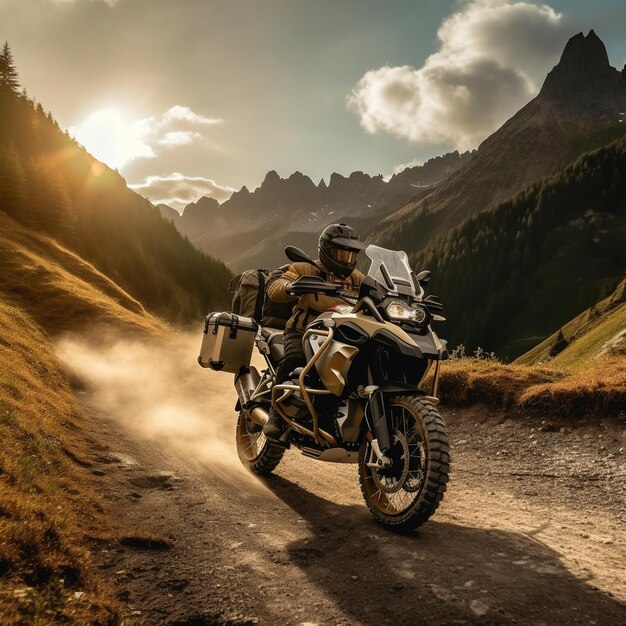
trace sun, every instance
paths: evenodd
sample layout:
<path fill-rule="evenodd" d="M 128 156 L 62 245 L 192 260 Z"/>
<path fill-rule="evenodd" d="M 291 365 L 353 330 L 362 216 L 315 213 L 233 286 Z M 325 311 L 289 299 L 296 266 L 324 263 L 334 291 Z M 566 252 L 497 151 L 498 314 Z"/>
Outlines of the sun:
<path fill-rule="evenodd" d="M 119 169 L 135 159 L 141 157 L 149 158 L 155 156 L 146 141 L 141 123 L 129 121 L 119 108 L 103 108 L 89 115 L 82 123 L 77 126 L 70 128 L 70 134 L 96 158 L 112 168 Z"/>

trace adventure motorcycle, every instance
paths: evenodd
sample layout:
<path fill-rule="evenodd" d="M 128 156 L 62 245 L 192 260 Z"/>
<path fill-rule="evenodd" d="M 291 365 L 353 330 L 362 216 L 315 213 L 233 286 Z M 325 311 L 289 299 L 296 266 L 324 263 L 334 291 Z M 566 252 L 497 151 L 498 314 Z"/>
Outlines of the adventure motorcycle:
<path fill-rule="evenodd" d="M 323 294 L 341 298 L 345 303 L 319 315 L 307 328 L 302 341 L 308 364 L 294 371 L 285 384 L 274 384 L 276 367 L 283 355 L 283 334 L 280 330 L 259 327 L 253 320 L 228 313 L 212 314 L 207 319 L 199 363 L 204 366 L 234 372 L 238 415 L 236 435 L 237 452 L 243 464 L 256 473 L 267 474 L 275 469 L 287 448 L 294 445 L 305 456 L 322 461 L 357 463 L 361 489 L 367 506 L 376 519 L 384 525 L 402 529 L 417 528 L 434 513 L 445 492 L 451 462 L 445 426 L 436 408 L 440 362 L 448 357 L 446 345 L 431 328 L 431 322 L 441 320 L 442 305 L 435 296 L 425 297 L 423 286 L 429 281 L 430 271 L 413 274 L 406 253 L 369 245 L 365 251 L 371 262 L 356 301 L 318 276 L 302 276 L 289 287 L 292 295 Z M 262 431 L 272 403 L 288 426 L 278 442 L 266 438 Z M 290 261 L 316 263 L 296 248 L 289 247 L 285 250 Z M 268 366 L 261 372 L 249 364 L 254 345 Z M 422 388 L 431 373 L 430 394 Z"/>

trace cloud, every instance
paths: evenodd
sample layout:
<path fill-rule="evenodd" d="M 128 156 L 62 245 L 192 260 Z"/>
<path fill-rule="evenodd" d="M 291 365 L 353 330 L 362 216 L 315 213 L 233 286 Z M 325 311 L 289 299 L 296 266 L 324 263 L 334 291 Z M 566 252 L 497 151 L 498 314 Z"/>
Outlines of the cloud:
<path fill-rule="evenodd" d="M 196 140 L 202 139 L 202 135 L 198 132 L 186 131 L 174 131 L 165 133 L 158 141 L 158 144 L 164 146 L 180 146 L 189 144 Z"/>
<path fill-rule="evenodd" d="M 186 106 L 175 105 L 159 116 L 154 116 L 134 121 L 127 121 L 121 111 L 114 108 L 102 109 L 94 113 L 80 124 L 69 129 L 70 134 L 97 158 L 111 167 L 120 168 L 137 159 L 144 158 L 148 159 L 155 158 L 165 149 L 187 145 L 204 139 L 203 129 L 223 123 L 221 119 L 207 117 L 196 113 Z"/>
<path fill-rule="evenodd" d="M 148 198 L 154 203 L 164 203 L 180 211 L 188 204 L 195 201 L 204 196 L 212 197 L 221 202 L 227 200 L 235 190 L 230 187 L 219 185 L 212 179 L 200 177 L 190 177 L 179 173 L 175 172 L 167 176 L 149 176 L 141 183 L 128 185 L 135 191 Z"/>
<path fill-rule="evenodd" d="M 214 118 L 209 118 L 193 112 L 190 108 L 178 105 L 175 105 L 162 115 L 161 119 L 161 123 L 165 125 L 185 123 L 192 125 L 211 125 L 220 124 L 223 120 Z"/>
<path fill-rule="evenodd" d="M 201 127 L 207 127 L 221 124 L 223 120 L 215 118 L 210 118 L 196 113 L 187 107 L 177 105 L 172 107 L 159 117 L 152 117 L 141 120 L 135 123 L 141 129 L 147 144 L 163 146 L 178 146 L 187 145 L 195 141 L 203 139 L 203 135 L 196 128 Z"/>
<path fill-rule="evenodd" d="M 368 71 L 359 81 L 347 98 L 348 108 L 357 113 L 364 129 L 371 133 L 382 131 L 416 142 L 450 144 L 462 150 L 474 147 L 498 127 L 537 92 L 547 72 L 556 62 L 571 28 L 566 18 L 547 5 L 527 2 L 508 2 L 504 0 L 472 0 L 464 3 L 444 21 L 438 30 L 439 50 L 427 58 L 421 69 L 410 66 L 384 67 Z"/>
<path fill-rule="evenodd" d="M 112 7 L 122 0 L 52 0 L 52 4 L 74 4 L 80 2 L 102 2 Z"/>

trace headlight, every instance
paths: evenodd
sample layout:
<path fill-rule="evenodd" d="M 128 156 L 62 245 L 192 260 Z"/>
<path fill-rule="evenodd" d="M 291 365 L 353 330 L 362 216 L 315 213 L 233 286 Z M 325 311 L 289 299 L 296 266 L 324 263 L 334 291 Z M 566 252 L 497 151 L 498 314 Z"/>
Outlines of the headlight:
<path fill-rule="evenodd" d="M 403 301 L 393 301 L 386 306 L 386 310 L 387 314 L 391 320 L 402 320 L 411 321 L 419 324 L 425 322 L 427 315 L 423 307 L 416 305 L 410 305 Z"/>

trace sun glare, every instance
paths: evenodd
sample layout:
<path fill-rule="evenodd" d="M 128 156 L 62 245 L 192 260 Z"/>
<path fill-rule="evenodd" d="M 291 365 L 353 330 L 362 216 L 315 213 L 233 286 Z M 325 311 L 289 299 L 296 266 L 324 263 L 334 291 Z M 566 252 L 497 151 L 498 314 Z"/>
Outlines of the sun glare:
<path fill-rule="evenodd" d="M 154 156 L 151 149 L 144 142 L 140 128 L 137 123 L 129 122 L 119 110 L 114 108 L 107 108 L 96 111 L 88 117 L 79 125 L 70 129 L 70 133 L 96 158 L 112 168 L 120 168 L 138 157 L 150 157 Z"/>

